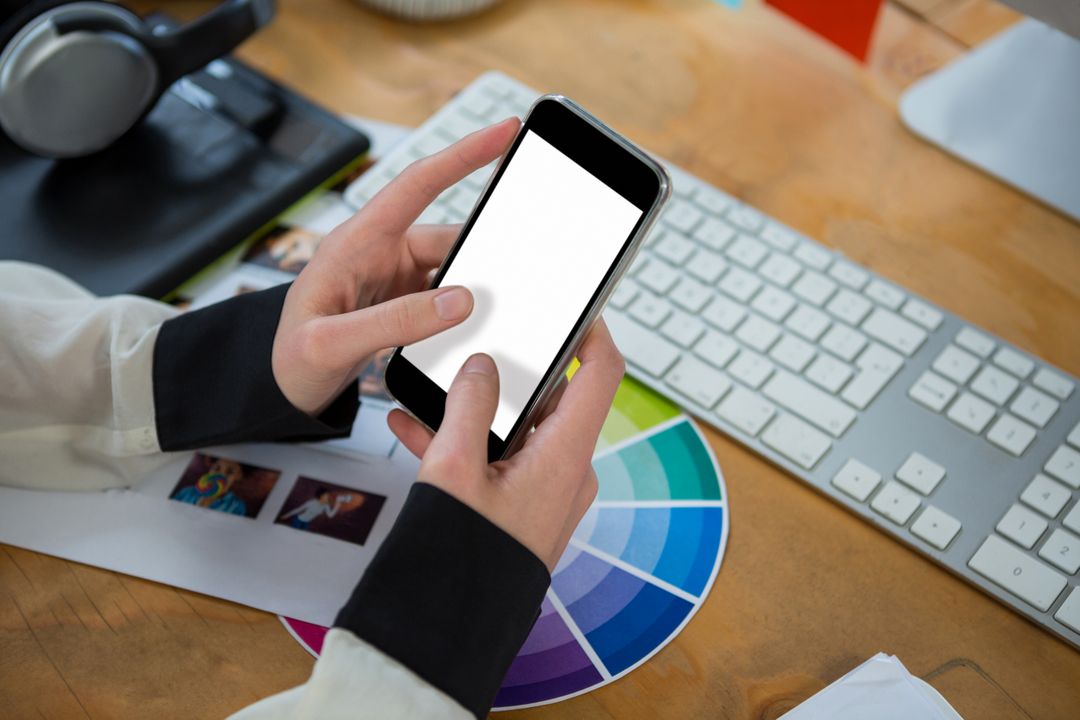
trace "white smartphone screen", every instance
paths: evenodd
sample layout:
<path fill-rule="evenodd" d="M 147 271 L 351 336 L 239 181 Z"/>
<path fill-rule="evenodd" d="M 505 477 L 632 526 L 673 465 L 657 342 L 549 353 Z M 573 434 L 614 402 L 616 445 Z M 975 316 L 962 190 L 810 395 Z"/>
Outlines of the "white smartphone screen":
<path fill-rule="evenodd" d="M 527 131 L 442 279 L 439 286 L 462 285 L 474 295 L 474 311 L 460 326 L 402 349 L 402 355 L 446 392 L 465 360 L 474 353 L 485 352 L 493 358 L 499 371 L 500 397 L 491 431 L 505 441 L 644 212 L 531 130 Z"/>

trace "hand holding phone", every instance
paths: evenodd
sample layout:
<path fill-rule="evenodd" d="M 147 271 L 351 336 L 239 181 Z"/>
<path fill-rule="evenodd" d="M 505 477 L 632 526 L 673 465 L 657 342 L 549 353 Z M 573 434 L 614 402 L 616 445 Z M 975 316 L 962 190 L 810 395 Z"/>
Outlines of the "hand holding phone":
<path fill-rule="evenodd" d="M 579 344 L 598 316 L 620 276 L 625 272 L 670 191 L 670 182 L 659 164 L 569 100 L 560 96 L 544 96 L 534 104 L 517 136 L 486 187 L 434 281 L 434 286 L 462 285 L 473 293 L 474 311 L 461 325 L 419 342 L 396 348 L 386 367 L 386 390 L 429 429 L 439 429 L 446 407 L 447 392 L 464 360 L 479 351 L 493 357 L 501 383 L 498 404 L 489 433 L 489 462 L 507 457 L 521 446 L 562 377 Z"/>
<path fill-rule="evenodd" d="M 526 440 L 522 448 L 506 460 L 489 464 L 487 438 L 498 406 L 499 379 L 491 359 L 481 354 L 469 358 L 455 377 L 448 393 L 443 424 L 434 436 L 421 423 L 401 410 L 393 410 L 388 420 L 391 429 L 406 448 L 422 459 L 418 480 L 435 485 L 486 517 L 531 550 L 552 572 L 572 534 L 597 493 L 597 479 L 591 464 L 597 438 L 624 372 L 624 362 L 602 320 L 597 322 L 577 353 L 581 364 L 556 404 Z"/>
<path fill-rule="evenodd" d="M 312 260 L 293 283 L 285 299 L 274 340 L 271 363 L 276 384 L 293 406 L 314 416 L 320 414 L 360 372 L 376 351 L 423 339 L 460 323 L 472 310 L 472 298 L 467 289 L 445 287 L 426 291 L 429 273 L 441 263 L 460 233 L 460 226 L 413 225 L 422 211 L 444 190 L 502 155 L 521 124 L 514 117 L 468 136 L 439 153 L 413 163 L 358 212 L 324 238 Z"/>

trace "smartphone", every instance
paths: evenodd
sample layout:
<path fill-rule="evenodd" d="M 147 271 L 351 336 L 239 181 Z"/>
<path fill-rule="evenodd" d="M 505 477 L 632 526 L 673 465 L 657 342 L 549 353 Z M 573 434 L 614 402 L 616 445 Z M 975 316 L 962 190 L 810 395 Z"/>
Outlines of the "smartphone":
<path fill-rule="evenodd" d="M 433 287 L 461 285 L 473 292 L 474 310 L 462 324 L 423 341 L 395 349 L 384 372 L 387 390 L 405 409 L 435 432 L 443 419 L 447 391 L 466 358 L 479 351 L 491 355 L 498 369 L 501 387 L 498 408 L 488 436 L 489 462 L 507 457 L 521 446 L 619 279 L 625 273 L 670 193 L 671 181 L 661 165 L 570 100 L 560 95 L 546 95 L 534 102 L 509 150 L 505 153 L 433 281 Z"/>

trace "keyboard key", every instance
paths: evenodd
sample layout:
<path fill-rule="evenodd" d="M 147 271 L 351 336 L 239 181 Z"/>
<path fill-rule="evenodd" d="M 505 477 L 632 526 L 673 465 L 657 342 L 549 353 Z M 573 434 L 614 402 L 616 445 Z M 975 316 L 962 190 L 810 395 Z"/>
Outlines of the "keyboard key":
<path fill-rule="evenodd" d="M 785 335 L 773 347 L 769 354 L 771 358 L 775 360 L 780 364 L 796 373 L 801 372 L 816 354 L 814 347 L 793 335 Z"/>
<path fill-rule="evenodd" d="M 722 193 L 710 187 L 699 185 L 694 191 L 692 196 L 695 203 L 705 210 L 712 214 L 717 215 L 722 214 L 727 208 L 731 206 L 733 201 L 728 197 Z"/>
<path fill-rule="evenodd" d="M 792 310 L 797 305 L 794 297 L 780 289 L 767 285 L 754 298 L 752 307 L 763 315 L 776 322 L 781 322 Z"/>
<path fill-rule="evenodd" d="M 761 286 L 762 282 L 757 276 L 737 267 L 733 267 L 720 282 L 719 287 L 722 291 L 743 303 L 748 303 Z"/>
<path fill-rule="evenodd" d="M 765 222 L 764 216 L 758 211 L 748 206 L 740 204 L 734 204 L 727 210 L 727 217 L 732 223 L 746 231 L 752 232 L 756 232 L 761 229 Z"/>
<path fill-rule="evenodd" d="M 737 357 L 728 367 L 728 372 L 738 380 L 756 390 L 775 370 L 773 364 L 760 355 L 748 350 L 742 350 Z"/>
<path fill-rule="evenodd" d="M 1078 422 L 1070 432 L 1066 439 L 1067 442 L 1074 447 L 1080 448 L 1080 422 Z"/>
<path fill-rule="evenodd" d="M 996 531 L 1027 549 L 1031 549 L 1039 539 L 1048 527 L 1047 522 L 1030 510 L 1018 504 L 1013 504 L 996 526 Z"/>
<path fill-rule="evenodd" d="M 873 304 L 868 300 L 846 289 L 841 289 L 826 306 L 826 310 L 833 315 L 851 325 L 858 326 L 870 311 Z"/>
<path fill-rule="evenodd" d="M 649 328 L 656 328 L 671 314 L 672 309 L 669 303 L 646 292 L 642 292 L 640 296 L 632 303 L 629 309 L 629 315 Z"/>
<path fill-rule="evenodd" d="M 731 387 L 731 381 L 721 373 L 702 362 L 690 356 L 683 356 L 664 378 L 665 383 L 683 395 L 706 409 L 711 409 Z"/>
<path fill-rule="evenodd" d="M 1034 377 L 1032 382 L 1038 387 L 1063 400 L 1068 398 L 1073 389 L 1074 385 L 1071 381 L 1056 372 L 1046 368 L 1041 368 Z"/>
<path fill-rule="evenodd" d="M 1047 611 L 1066 586 L 1065 577 L 995 536 L 989 536 L 968 563 L 971 568 L 990 580 L 1043 612 Z"/>
<path fill-rule="evenodd" d="M 708 329 L 705 334 L 694 347 L 694 353 L 711 364 L 718 368 L 723 368 L 731 359 L 739 349 L 738 344 L 729 337 Z"/>
<path fill-rule="evenodd" d="M 949 409 L 947 417 L 962 427 L 977 435 L 981 433 L 986 426 L 993 418 L 995 414 L 994 406 L 979 398 L 967 392 L 961 392 L 961 394 Z"/>
<path fill-rule="evenodd" d="M 689 234 L 703 218 L 703 212 L 685 200 L 677 197 L 672 199 L 662 215 L 663 219 L 667 224 L 685 234 Z"/>
<path fill-rule="evenodd" d="M 857 331 L 840 324 L 834 324 L 821 340 L 820 345 L 848 363 L 852 361 L 867 344 L 867 340 L 865 336 Z"/>
<path fill-rule="evenodd" d="M 865 409 L 887 384 L 902 366 L 903 361 L 901 356 L 875 343 L 871 343 L 855 362 L 860 372 L 843 390 L 841 398 L 860 410 Z"/>
<path fill-rule="evenodd" d="M 851 459 L 839 470 L 832 480 L 832 484 L 849 496 L 861 502 L 866 500 L 881 481 L 881 475 L 858 460 Z"/>
<path fill-rule="evenodd" d="M 767 246 L 754 238 L 744 234 L 739 236 L 726 250 L 726 256 L 730 259 L 749 269 L 755 269 L 769 253 Z"/>
<path fill-rule="evenodd" d="M 869 274 L 864 270 L 844 260 L 837 260 L 829 270 L 829 275 L 836 280 L 845 285 L 855 290 L 860 290 L 865 286 L 869 279 Z"/>
<path fill-rule="evenodd" d="M 856 365 L 861 369 L 873 369 L 891 376 L 897 372 L 903 365 L 903 357 L 875 343 L 871 343 L 867 349 L 857 358 Z"/>
<path fill-rule="evenodd" d="M 657 294 L 664 295 L 676 284 L 680 277 L 679 271 L 665 262 L 657 259 L 651 259 L 646 266 L 637 272 L 635 277 L 637 281 Z"/>
<path fill-rule="evenodd" d="M 1056 517 L 1072 496 L 1069 489 L 1040 473 L 1031 481 L 1020 496 L 1022 502 L 1046 516 L 1052 519 Z"/>
<path fill-rule="evenodd" d="M 960 521 L 935 507 L 928 505 L 911 526 L 911 533 L 927 542 L 934 547 L 943 551 L 961 529 Z"/>
<path fill-rule="evenodd" d="M 1041 428 L 1046 426 L 1059 407 L 1059 403 L 1047 395 L 1030 387 L 1024 387 L 1010 405 L 1010 410 L 1017 415 Z"/>
<path fill-rule="evenodd" d="M 1035 429 L 1023 422 L 1006 413 L 1001 415 L 991 428 L 987 434 L 987 440 L 1013 455 L 1018 457 L 1022 455 L 1036 435 Z"/>
<path fill-rule="evenodd" d="M 736 385 L 715 410 L 718 416 L 751 437 L 755 437 L 776 412 L 775 407 L 756 394 Z"/>
<path fill-rule="evenodd" d="M 681 354 L 680 350 L 673 344 L 656 336 L 654 332 L 646 329 L 620 313 L 608 311 L 604 316 L 615 343 L 628 361 L 652 376 L 661 377 L 674 364 Z"/>
<path fill-rule="evenodd" d="M 831 446 L 831 440 L 824 434 L 793 416 L 782 414 L 775 419 L 765 430 L 761 437 L 762 442 L 805 469 L 812 469 Z"/>
<path fill-rule="evenodd" d="M 835 437 L 840 437 L 856 419 L 856 413 L 848 406 L 802 379 L 785 371 L 778 371 L 764 387 L 763 394 L 770 399 Z"/>
<path fill-rule="evenodd" d="M 1028 358 L 1007 347 L 1002 347 L 993 357 L 994 364 L 1006 370 L 1021 379 L 1026 378 L 1034 368 L 1034 362 Z"/>
<path fill-rule="evenodd" d="M 758 269 L 759 274 L 781 287 L 788 287 L 801 271 L 801 266 L 789 257 L 773 252 Z"/>
<path fill-rule="evenodd" d="M 820 271 L 826 269 L 832 261 L 832 255 L 827 251 L 813 243 L 809 242 L 804 242 L 797 247 L 794 253 L 794 256 L 810 267 Z"/>
<path fill-rule="evenodd" d="M 751 348 L 759 352 L 764 353 L 774 344 L 781 334 L 780 327 L 756 315 L 752 315 L 747 321 L 740 325 L 736 334 L 736 338 Z"/>
<path fill-rule="evenodd" d="M 685 238 L 673 232 L 666 232 L 653 248 L 655 253 L 669 262 L 680 267 L 697 249 L 693 243 Z"/>
<path fill-rule="evenodd" d="M 957 344 L 974 353 L 978 356 L 984 359 L 988 357 L 995 347 L 994 341 L 989 337 L 969 327 L 965 327 L 959 331 L 955 339 Z"/>
<path fill-rule="evenodd" d="M 836 283 L 817 272 L 805 271 L 792 288 L 793 292 L 801 298 L 816 306 L 822 306 L 835 291 L 837 287 Z"/>
<path fill-rule="evenodd" d="M 830 325 L 832 323 L 824 313 L 809 306 L 800 305 L 788 318 L 784 325 L 811 342 L 816 342 Z"/>
<path fill-rule="evenodd" d="M 711 285 L 717 281 L 728 267 L 728 263 L 720 256 L 708 250 L 701 249 L 688 261 L 686 268 L 689 273 L 704 282 Z"/>
<path fill-rule="evenodd" d="M 1055 614 L 1055 618 L 1063 624 L 1080 633 L 1080 587 L 1074 587 L 1069 595 Z"/>
<path fill-rule="evenodd" d="M 891 310 L 898 310 L 905 298 L 905 294 L 898 289 L 879 280 L 875 279 L 870 281 L 869 285 L 863 290 L 864 294 L 885 307 Z"/>
<path fill-rule="evenodd" d="M 926 338 L 926 332 L 912 323 L 889 311 L 881 308 L 876 308 L 863 324 L 861 328 L 863 332 L 908 356 L 912 355 L 922 344 Z"/>
<path fill-rule="evenodd" d="M 911 298 L 904 306 L 901 312 L 902 315 L 914 321 L 928 330 L 934 330 L 941 324 L 943 317 L 941 312 L 916 299 Z"/>
<path fill-rule="evenodd" d="M 1062 529 L 1055 529 L 1039 551 L 1039 556 L 1070 575 L 1075 574 L 1080 567 L 1080 538 Z"/>
<path fill-rule="evenodd" d="M 706 217 L 694 231 L 692 235 L 693 239 L 714 251 L 720 252 L 729 244 L 736 234 L 735 228 L 717 218 Z"/>
<path fill-rule="evenodd" d="M 805 374 L 807 378 L 830 393 L 836 394 L 853 375 L 853 371 L 851 367 L 827 355 L 819 355 L 812 365 L 807 369 Z"/>
<path fill-rule="evenodd" d="M 701 315 L 705 320 L 720 330 L 726 332 L 732 332 L 735 328 L 748 314 L 744 307 L 724 297 L 716 295 Z"/>
<path fill-rule="evenodd" d="M 895 475 L 897 479 L 924 495 L 929 495 L 945 477 L 945 469 L 925 456 L 917 452 L 913 452 L 898 470 Z"/>
<path fill-rule="evenodd" d="M 965 384 L 977 370 L 980 364 L 977 357 L 953 345 L 948 345 L 933 363 L 933 369 L 943 376 L 961 385 Z"/>
<path fill-rule="evenodd" d="M 930 371 L 925 371 L 909 390 L 908 395 L 913 399 L 934 412 L 940 412 L 948 403 L 957 392 L 956 386 Z"/>
<path fill-rule="evenodd" d="M 713 296 L 712 291 L 700 283 L 688 277 L 683 277 L 668 295 L 669 299 L 677 305 L 693 313 L 698 313 Z"/>
<path fill-rule="evenodd" d="M 773 222 L 769 222 L 760 234 L 761 238 L 775 247 L 786 252 L 790 252 L 792 248 L 794 248 L 798 241 L 796 234 L 789 230 Z"/>
<path fill-rule="evenodd" d="M 881 489 L 870 504 L 872 509 L 899 525 L 904 525 L 919 507 L 920 503 L 919 496 L 899 483 L 889 480 Z"/>
<path fill-rule="evenodd" d="M 1080 452 L 1063 445 L 1056 449 L 1044 466 L 1044 470 L 1054 477 L 1064 482 L 1074 489 L 1080 489 Z"/>
<path fill-rule="evenodd" d="M 697 318 L 675 310 L 660 328 L 661 333 L 666 337 L 684 348 L 690 348 L 704 334 L 706 327 L 704 323 Z"/>
<path fill-rule="evenodd" d="M 1062 522 L 1064 526 L 1076 532 L 1080 533 L 1080 502 L 1077 502 L 1073 507 L 1066 515 Z"/>
<path fill-rule="evenodd" d="M 862 410 L 866 408 L 887 384 L 892 377 L 894 373 L 887 373 L 871 368 L 861 370 L 856 376 L 843 390 L 841 394 L 842 399 L 858 409 Z"/>
<path fill-rule="evenodd" d="M 624 278 L 615 289 L 609 299 L 608 303 L 612 306 L 619 309 L 623 309 L 639 294 L 640 290 L 634 281 L 628 278 Z"/>
<path fill-rule="evenodd" d="M 994 367 L 986 366 L 978 374 L 970 386 L 972 391 L 998 405 L 1003 405 L 1019 386 L 1019 382 L 1013 377 Z"/>

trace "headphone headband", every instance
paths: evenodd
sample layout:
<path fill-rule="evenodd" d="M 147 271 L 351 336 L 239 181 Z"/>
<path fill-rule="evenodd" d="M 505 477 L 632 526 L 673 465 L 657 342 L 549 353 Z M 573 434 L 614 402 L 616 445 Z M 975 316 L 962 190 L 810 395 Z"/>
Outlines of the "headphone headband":
<path fill-rule="evenodd" d="M 78 31 L 113 32 L 131 37 L 147 48 L 159 67 L 161 88 L 167 87 L 181 77 L 201 68 L 216 58 L 229 52 L 272 19 L 275 12 L 275 0 L 229 0 L 211 11 L 174 30 L 159 33 L 133 28 L 112 16 L 94 12 L 71 13 L 57 18 L 54 22 L 57 33 L 62 35 Z"/>

